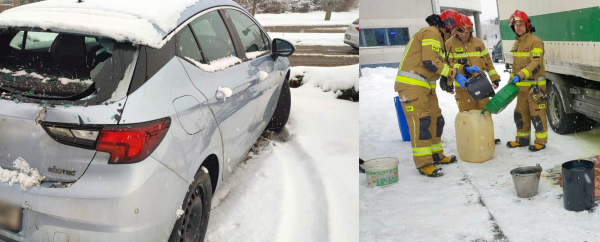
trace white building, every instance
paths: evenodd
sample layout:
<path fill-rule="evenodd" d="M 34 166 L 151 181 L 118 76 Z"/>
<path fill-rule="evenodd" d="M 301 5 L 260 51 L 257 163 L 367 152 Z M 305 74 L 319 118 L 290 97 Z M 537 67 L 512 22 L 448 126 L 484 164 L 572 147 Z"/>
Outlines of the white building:
<path fill-rule="evenodd" d="M 438 14 L 442 11 L 448 9 L 454 9 L 465 15 L 474 17 L 475 32 L 480 33 L 479 15 L 481 12 L 481 7 L 480 0 L 379 0 L 375 1 L 371 0 L 360 0 L 360 64 L 361 68 L 366 67 L 386 66 L 387 67 L 397 67 L 402 56 L 407 43 L 414 34 L 420 29 L 428 26 L 425 20 L 426 17 L 434 13 Z"/>

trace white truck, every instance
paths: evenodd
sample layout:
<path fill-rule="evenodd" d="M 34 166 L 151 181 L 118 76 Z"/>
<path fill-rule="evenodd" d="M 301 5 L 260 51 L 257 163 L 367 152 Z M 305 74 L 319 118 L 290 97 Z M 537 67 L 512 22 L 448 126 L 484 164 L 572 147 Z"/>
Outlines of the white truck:
<path fill-rule="evenodd" d="M 600 0 L 575 1 L 571 0 L 554 0 L 550 1 L 538 0 L 498 0 L 497 3 L 501 29 L 503 54 L 507 69 L 512 68 L 513 58 L 510 47 L 515 43 L 515 34 L 509 26 L 508 19 L 515 10 L 521 10 L 528 14 L 532 24 L 536 29 L 535 35 L 543 40 L 545 49 L 544 53 L 547 84 L 547 113 L 549 125 L 557 134 L 566 134 L 591 129 L 600 119 Z"/>

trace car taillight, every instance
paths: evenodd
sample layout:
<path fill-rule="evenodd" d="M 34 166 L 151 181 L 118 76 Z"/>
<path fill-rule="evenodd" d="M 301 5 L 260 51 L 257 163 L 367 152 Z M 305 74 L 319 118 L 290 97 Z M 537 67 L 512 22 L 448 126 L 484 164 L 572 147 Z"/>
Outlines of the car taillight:
<path fill-rule="evenodd" d="M 96 150 L 111 153 L 109 164 L 128 164 L 138 162 L 148 157 L 156 148 L 165 136 L 170 126 L 171 121 L 169 117 L 162 119 L 145 123 L 111 126 L 104 127 L 100 132 L 96 146 Z"/>
<path fill-rule="evenodd" d="M 357 31 L 359 31 L 359 27 L 357 27 L 359 26 L 355 27 Z"/>

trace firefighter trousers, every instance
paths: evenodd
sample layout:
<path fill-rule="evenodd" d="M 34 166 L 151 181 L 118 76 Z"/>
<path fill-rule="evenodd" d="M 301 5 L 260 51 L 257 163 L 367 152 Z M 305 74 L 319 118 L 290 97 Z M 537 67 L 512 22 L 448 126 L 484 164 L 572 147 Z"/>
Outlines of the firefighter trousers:
<path fill-rule="evenodd" d="M 401 83 L 402 85 L 398 92 L 407 121 L 409 128 L 413 158 L 416 168 L 421 168 L 433 164 L 434 156 L 438 160 L 444 157 L 443 153 L 443 149 L 441 145 L 441 137 L 445 122 L 438 104 L 438 98 L 434 89 L 429 89 L 424 87 Z"/>
<path fill-rule="evenodd" d="M 473 110 L 482 110 L 489 101 L 489 98 L 485 98 L 478 101 L 473 101 L 475 100 L 471 97 L 466 88 L 462 88 L 458 87 L 454 89 L 456 90 L 455 96 L 455 99 L 460 112 L 468 111 Z"/>
<path fill-rule="evenodd" d="M 517 97 L 517 102 L 514 114 L 514 119 L 517 129 L 516 141 L 524 145 L 530 144 L 531 132 L 531 124 L 532 122 L 535 130 L 535 139 L 534 143 L 544 145 L 547 143 L 547 132 L 548 128 L 546 112 L 546 102 L 544 101 L 536 103 L 529 91 L 531 83 L 523 82 L 519 82 L 519 93 Z M 546 94 L 546 85 L 538 85 L 542 91 Z"/>

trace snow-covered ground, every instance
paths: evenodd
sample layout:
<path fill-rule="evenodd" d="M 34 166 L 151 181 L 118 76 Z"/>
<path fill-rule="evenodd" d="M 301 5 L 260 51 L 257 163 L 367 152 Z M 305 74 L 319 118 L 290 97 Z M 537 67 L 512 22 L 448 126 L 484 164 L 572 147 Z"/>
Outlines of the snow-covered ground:
<path fill-rule="evenodd" d="M 288 242 L 323 241 L 333 241 L 347 242 L 358 241 L 358 191 L 355 186 L 358 176 L 355 165 L 358 154 L 358 103 L 337 99 L 333 92 L 324 92 L 319 86 L 305 85 L 291 90 L 292 98 L 291 115 L 285 130 L 282 134 L 275 135 L 270 143 L 262 139 L 256 144 L 262 151 L 237 167 L 233 174 L 213 196 L 211 215 L 207 235 L 207 241 L 215 242 L 230 241 L 284 241 Z M 318 83 L 322 85 L 337 86 L 336 82 L 350 83 L 358 78 L 358 66 L 352 66 L 344 77 L 351 80 L 327 78 L 339 72 L 341 67 L 311 67 L 312 72 L 319 72 L 321 75 L 305 76 L 306 83 Z M 293 67 L 303 69 L 309 68 Z"/>
<path fill-rule="evenodd" d="M 343 33 L 288 33 L 268 32 L 269 36 L 273 39 L 278 38 L 284 39 L 289 41 L 296 45 L 310 45 L 333 46 L 344 46 L 348 45 L 343 42 L 345 34 Z"/>
<path fill-rule="evenodd" d="M 397 69 L 389 68 L 362 69 L 363 76 L 360 80 L 361 98 L 359 106 L 360 112 L 360 157 L 365 160 L 380 157 L 397 157 L 400 162 L 398 172 L 399 182 L 389 187 L 381 188 L 367 188 L 365 174 L 359 176 L 360 212 L 360 241 L 493 241 L 505 239 L 513 241 L 600 241 L 600 212 L 570 212 L 563 209 L 562 188 L 554 185 L 545 176 L 547 170 L 570 160 L 600 155 L 600 129 L 568 135 L 560 135 L 548 130 L 549 142 L 546 149 L 536 153 L 523 148 L 510 149 L 505 146 L 506 141 L 514 139 L 516 128 L 512 118 L 516 100 L 501 113 L 493 116 L 495 137 L 502 139 L 502 144 L 497 146 L 493 159 L 484 163 L 468 163 L 459 159 L 458 163 L 443 166 L 444 177 L 431 178 L 420 175 L 414 167 L 410 143 L 401 140 L 393 99 L 397 94 L 392 90 Z M 518 199 L 509 170 L 522 166 L 532 166 L 539 164 L 544 168 L 537 195 L 529 199 Z M 446 121 L 442 141 L 445 155 L 457 155 L 454 127 L 454 121 L 458 110 L 453 96 L 438 89 L 439 103 Z M 509 74 L 504 72 L 504 64 L 495 64 L 496 71 L 502 76 L 501 86 L 505 85 Z"/>
<path fill-rule="evenodd" d="M 335 67 L 328 68 L 318 67 L 307 67 L 305 66 L 293 67 L 290 75 L 293 80 L 298 75 L 303 75 L 303 85 L 318 87 L 327 92 L 330 91 L 334 92 L 345 89 L 354 88 L 355 91 L 359 91 L 359 85 L 358 72 L 359 64 L 354 65 Z"/>
<path fill-rule="evenodd" d="M 318 11 L 306 13 L 296 13 L 274 14 L 256 14 L 255 17 L 263 26 L 316 26 L 339 25 L 348 25 L 359 18 L 359 11 L 357 10 L 347 12 L 333 12 L 329 21 L 325 21 L 325 11 Z"/>

